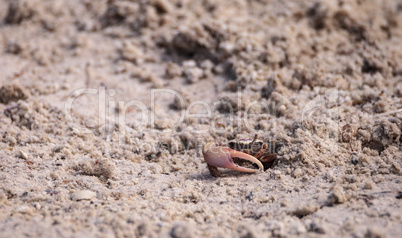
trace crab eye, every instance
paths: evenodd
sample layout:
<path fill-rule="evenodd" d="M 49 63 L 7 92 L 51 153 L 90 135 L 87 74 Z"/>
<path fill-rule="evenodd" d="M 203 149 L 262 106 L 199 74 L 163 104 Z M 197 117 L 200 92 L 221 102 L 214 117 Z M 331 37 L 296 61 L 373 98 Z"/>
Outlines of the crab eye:
<path fill-rule="evenodd" d="M 259 141 L 258 142 L 254 142 L 254 145 L 260 148 L 263 147 L 264 143 L 265 142 Z"/>

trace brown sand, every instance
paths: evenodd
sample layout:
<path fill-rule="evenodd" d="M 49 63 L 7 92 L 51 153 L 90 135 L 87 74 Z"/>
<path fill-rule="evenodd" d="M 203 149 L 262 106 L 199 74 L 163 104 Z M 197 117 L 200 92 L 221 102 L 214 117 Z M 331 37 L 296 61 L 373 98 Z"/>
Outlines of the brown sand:
<path fill-rule="evenodd" d="M 112 0 L 90 1 L 66 0 L 50 1 L 28 0 L 0 0 L 0 237 L 92 237 L 127 236 L 150 237 L 278 237 L 308 236 L 399 237 L 402 229 L 402 2 L 393 0 L 351 1 L 222 1 L 160 0 L 130 1 Z M 281 141 L 276 164 L 264 172 L 249 174 L 222 170 L 226 177 L 214 178 L 209 173 L 200 153 L 203 143 L 251 137 L 255 134 L 265 140 Z M 179 126 L 174 125 L 186 110 L 189 114 Z M 182 96 L 182 100 L 167 92 L 168 88 Z M 165 90 L 156 94 L 152 101 L 152 89 Z M 190 117 L 196 113 L 203 113 L 204 118 Z M 141 107 L 147 120 L 142 123 Z M 79 89 L 96 91 L 82 94 Z M 211 114 L 207 115 L 206 105 L 211 107 Z M 127 109 L 129 100 L 135 104 Z M 193 106 L 194 101 L 206 103 Z M 193 131 L 206 129 L 202 134 Z M 70 98 L 75 99 L 68 108 Z"/>

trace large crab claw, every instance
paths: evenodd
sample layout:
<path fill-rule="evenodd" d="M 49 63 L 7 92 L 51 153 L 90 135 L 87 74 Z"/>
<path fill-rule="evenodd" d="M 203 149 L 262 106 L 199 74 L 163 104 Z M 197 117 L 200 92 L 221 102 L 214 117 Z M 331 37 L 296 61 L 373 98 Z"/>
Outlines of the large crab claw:
<path fill-rule="evenodd" d="M 220 173 L 217 167 L 226 168 L 238 171 L 245 172 L 249 172 L 251 173 L 259 171 L 258 169 L 247 168 L 239 166 L 233 162 L 233 158 L 238 158 L 242 159 L 247 160 L 258 165 L 259 169 L 263 171 L 264 167 L 260 161 L 251 155 L 222 146 L 215 142 L 208 142 L 203 148 L 203 155 L 205 161 L 212 176 L 219 177 Z"/>

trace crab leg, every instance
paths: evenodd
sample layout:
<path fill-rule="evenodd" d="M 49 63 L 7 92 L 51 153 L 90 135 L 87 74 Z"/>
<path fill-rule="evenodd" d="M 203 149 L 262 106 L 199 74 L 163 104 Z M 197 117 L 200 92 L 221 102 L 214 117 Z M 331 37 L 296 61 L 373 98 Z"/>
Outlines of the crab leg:
<path fill-rule="evenodd" d="M 262 164 L 259 160 L 252 156 L 245 153 L 221 146 L 214 142 L 210 142 L 204 146 L 203 152 L 204 158 L 207 164 L 211 166 L 218 167 L 226 168 L 238 171 L 245 172 L 256 172 L 259 170 L 248 168 L 242 167 L 238 165 L 233 162 L 233 158 L 238 158 L 250 161 L 251 162 L 257 164 L 260 170 L 264 169 Z"/>

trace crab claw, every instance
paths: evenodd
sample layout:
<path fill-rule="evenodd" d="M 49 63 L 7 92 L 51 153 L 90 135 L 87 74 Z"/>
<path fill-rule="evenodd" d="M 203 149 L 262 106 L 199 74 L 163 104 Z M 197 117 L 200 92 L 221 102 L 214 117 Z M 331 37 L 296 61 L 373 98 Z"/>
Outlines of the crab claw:
<path fill-rule="evenodd" d="M 248 154 L 238 151 L 222 146 L 215 142 L 209 142 L 204 146 L 203 151 L 204 160 L 208 165 L 208 167 L 212 175 L 219 176 L 216 167 L 221 167 L 243 172 L 256 172 L 259 170 L 248 168 L 242 167 L 238 165 L 233 162 L 233 158 L 238 158 L 250 161 L 251 162 L 257 164 L 260 170 L 263 170 L 264 168 L 262 164 L 259 160 L 252 156 Z"/>

